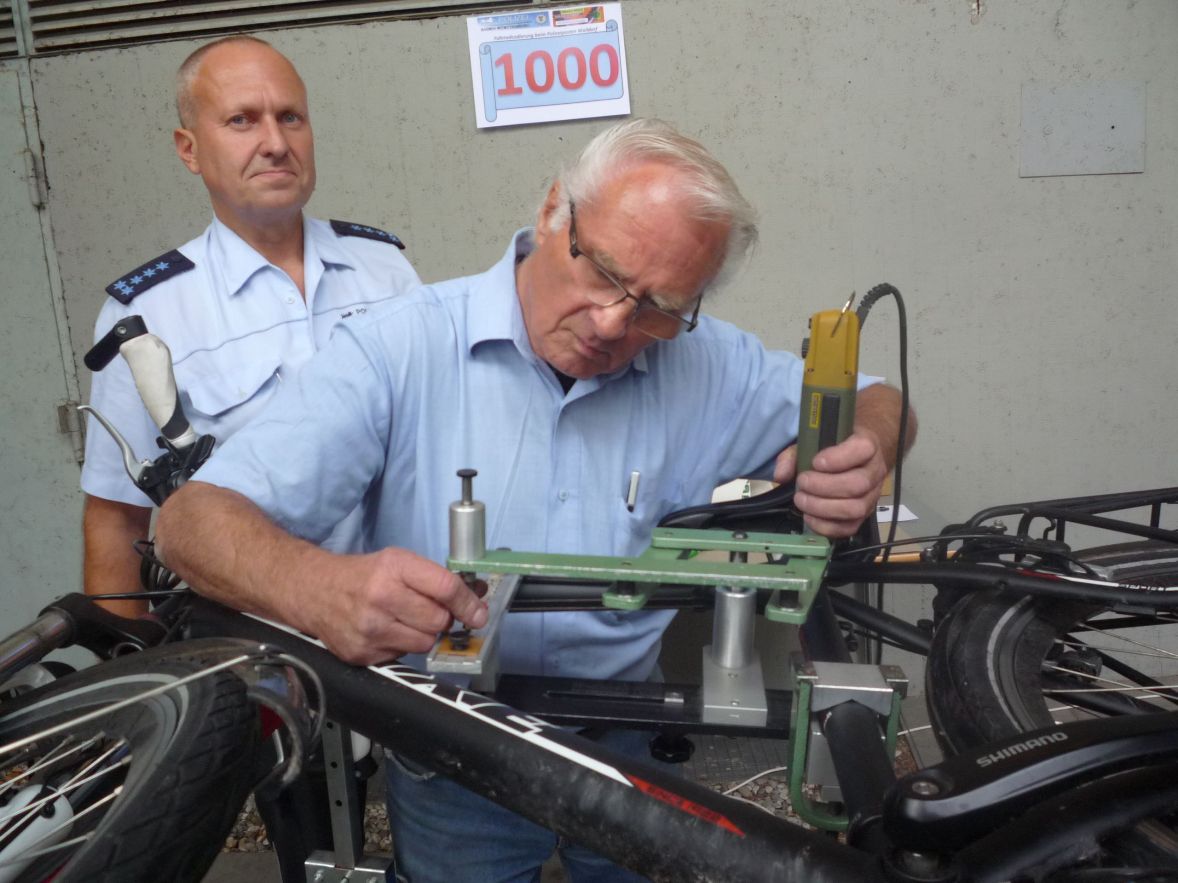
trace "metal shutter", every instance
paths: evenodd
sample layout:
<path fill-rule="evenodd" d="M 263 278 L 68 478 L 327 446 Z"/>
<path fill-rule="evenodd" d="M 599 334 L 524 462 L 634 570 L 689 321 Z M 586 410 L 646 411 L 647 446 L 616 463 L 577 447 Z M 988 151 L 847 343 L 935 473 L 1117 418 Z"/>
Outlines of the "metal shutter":
<path fill-rule="evenodd" d="M 0 59 L 15 57 L 19 54 L 15 24 L 10 3 L 5 0 L 0 0 Z"/>
<path fill-rule="evenodd" d="M 424 17 L 527 5 L 531 0 L 371 0 L 88 0 L 11 0 L 27 6 L 34 55 L 102 47 L 259 30 L 378 19 Z M 11 15 L 0 19 L 0 28 L 7 22 L 8 34 L 12 31 Z M 15 55 L 15 34 L 11 35 L 11 47 Z"/>

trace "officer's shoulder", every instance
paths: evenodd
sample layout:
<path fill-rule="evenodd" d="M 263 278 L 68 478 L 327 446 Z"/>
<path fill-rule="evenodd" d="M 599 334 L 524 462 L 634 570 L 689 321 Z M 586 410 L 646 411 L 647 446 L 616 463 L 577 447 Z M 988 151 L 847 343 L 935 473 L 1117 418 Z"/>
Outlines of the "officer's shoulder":
<path fill-rule="evenodd" d="M 357 237 L 381 242 L 392 245 L 403 250 L 405 246 L 400 238 L 394 234 L 371 226 L 354 222 L 333 219 L 328 222 L 337 237 Z"/>
<path fill-rule="evenodd" d="M 112 297 L 125 305 L 129 304 L 137 297 L 160 283 L 185 273 L 195 268 L 195 263 L 184 255 L 176 248 L 126 273 L 106 287 L 105 291 Z"/>

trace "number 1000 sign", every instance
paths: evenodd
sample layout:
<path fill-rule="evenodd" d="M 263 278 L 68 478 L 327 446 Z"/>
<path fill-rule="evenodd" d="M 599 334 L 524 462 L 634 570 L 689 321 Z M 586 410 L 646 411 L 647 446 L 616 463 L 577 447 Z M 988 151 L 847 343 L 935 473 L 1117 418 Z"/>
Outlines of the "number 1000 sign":
<path fill-rule="evenodd" d="M 581 90 L 589 78 L 599 89 L 607 89 L 617 83 L 620 73 L 620 63 L 617 50 L 606 42 L 591 48 L 587 57 L 581 47 L 569 46 L 560 51 L 556 58 L 546 49 L 535 49 L 527 54 L 522 64 L 524 79 L 528 90 L 536 95 L 547 93 L 558 83 L 565 91 L 574 92 Z M 497 96 L 503 97 L 523 95 L 524 87 L 516 83 L 515 54 L 505 53 L 496 57 L 494 65 L 502 70 L 503 86 L 496 89 Z"/>
<path fill-rule="evenodd" d="M 490 42 L 481 45 L 484 114 L 488 120 L 495 120 L 497 111 L 512 109 L 541 107 L 618 99 L 624 96 L 625 80 L 619 35 L 615 28 L 608 28 L 602 31 L 576 34 L 563 34 L 531 39 L 513 39 Z"/>

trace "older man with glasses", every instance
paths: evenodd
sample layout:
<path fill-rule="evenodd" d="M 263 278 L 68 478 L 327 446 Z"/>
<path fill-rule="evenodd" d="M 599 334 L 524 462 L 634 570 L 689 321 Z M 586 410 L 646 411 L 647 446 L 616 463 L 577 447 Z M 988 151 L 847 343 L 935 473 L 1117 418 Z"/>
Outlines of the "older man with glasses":
<path fill-rule="evenodd" d="M 392 302 L 364 327 L 347 326 L 261 417 L 237 435 L 162 510 L 157 540 L 171 566 L 199 590 L 230 605 L 286 622 L 319 638 L 344 660 L 367 664 L 426 649 L 454 619 L 476 628 L 486 622 L 486 607 L 443 563 L 448 551 L 447 504 L 457 496 L 456 469 L 478 469 L 477 495 L 487 504 L 487 546 L 539 552 L 632 555 L 642 551 L 659 519 L 673 509 L 708 501 L 715 485 L 740 476 L 792 477 L 803 364 L 793 354 L 767 351 L 753 335 L 699 313 L 702 297 L 757 238 L 753 211 L 722 166 L 703 147 L 661 122 L 637 119 L 614 126 L 595 138 L 546 193 L 535 228 L 518 231 L 500 262 L 483 274 L 433 285 Z M 389 797 L 399 874 L 414 882 L 535 880 L 541 863 L 557 848 L 574 881 L 634 879 L 633 875 L 439 778 L 393 762 Z M 671 611 L 510 613 L 503 624 L 500 665 L 505 673 L 636 679 L 651 677 Z M 797 502 L 812 529 L 831 536 L 849 535 L 872 511 L 894 459 L 900 395 L 893 389 L 864 377 L 853 436 L 816 457 L 813 470 L 798 477 Z M 368 554 L 338 556 L 315 545 L 357 501 L 366 511 Z M 622 750 L 641 751 L 632 734 L 611 734 L 606 739 Z"/>

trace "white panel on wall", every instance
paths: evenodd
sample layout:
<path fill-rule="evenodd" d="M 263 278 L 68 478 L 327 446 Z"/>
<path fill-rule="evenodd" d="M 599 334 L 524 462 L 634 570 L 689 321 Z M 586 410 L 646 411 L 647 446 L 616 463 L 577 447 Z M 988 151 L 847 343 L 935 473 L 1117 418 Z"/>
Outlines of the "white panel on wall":
<path fill-rule="evenodd" d="M 1022 91 L 1022 121 L 1020 143 L 1020 177 L 1133 173 L 1145 172 L 1145 84 L 1140 82 L 1090 82 L 1064 85 L 1024 84 Z"/>

